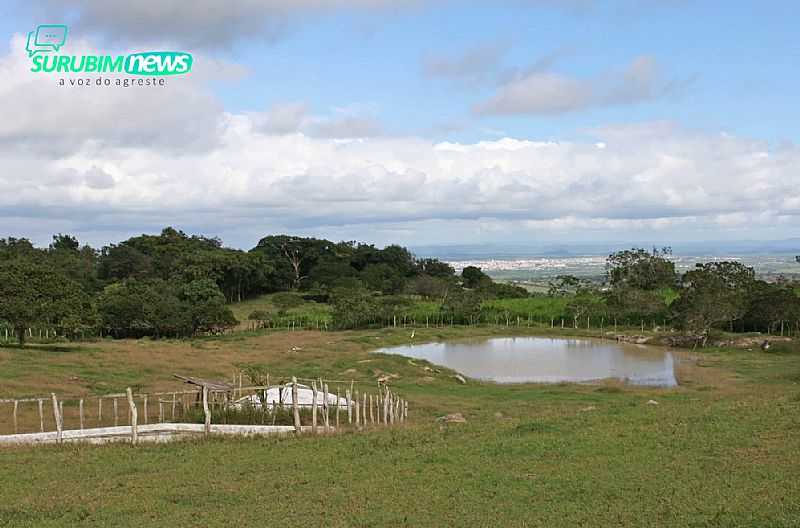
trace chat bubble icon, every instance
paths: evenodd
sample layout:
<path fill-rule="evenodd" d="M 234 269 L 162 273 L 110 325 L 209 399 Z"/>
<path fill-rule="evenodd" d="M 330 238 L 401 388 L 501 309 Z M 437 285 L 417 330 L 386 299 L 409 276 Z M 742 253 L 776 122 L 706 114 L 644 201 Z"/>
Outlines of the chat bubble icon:
<path fill-rule="evenodd" d="M 65 43 L 68 31 L 67 26 L 62 24 L 50 24 L 46 25 L 39 25 L 35 31 L 29 32 L 26 47 L 29 57 L 41 52 L 57 52 Z"/>

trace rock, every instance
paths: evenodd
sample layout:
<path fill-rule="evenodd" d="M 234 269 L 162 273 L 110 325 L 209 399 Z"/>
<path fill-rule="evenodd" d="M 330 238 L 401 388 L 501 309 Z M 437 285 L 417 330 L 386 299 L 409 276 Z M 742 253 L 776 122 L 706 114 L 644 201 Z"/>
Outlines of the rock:
<path fill-rule="evenodd" d="M 648 336 L 638 335 L 616 335 L 615 337 L 617 341 L 622 342 L 637 344 L 645 344 L 649 342 L 652 338 Z"/>
<path fill-rule="evenodd" d="M 578 411 L 581 412 L 588 412 L 596 410 L 598 408 L 595 406 L 589 406 L 582 408 Z"/>
<path fill-rule="evenodd" d="M 658 405 L 660 404 L 656 401 L 651 399 L 647 403 L 647 405 Z"/>
<path fill-rule="evenodd" d="M 467 382 L 465 378 L 462 375 L 458 374 L 457 374 L 452 377 L 454 378 L 460 382 L 462 384 L 466 384 Z"/>
<path fill-rule="evenodd" d="M 437 422 L 448 423 L 465 423 L 467 422 L 464 416 L 460 413 L 453 413 L 437 418 Z"/>

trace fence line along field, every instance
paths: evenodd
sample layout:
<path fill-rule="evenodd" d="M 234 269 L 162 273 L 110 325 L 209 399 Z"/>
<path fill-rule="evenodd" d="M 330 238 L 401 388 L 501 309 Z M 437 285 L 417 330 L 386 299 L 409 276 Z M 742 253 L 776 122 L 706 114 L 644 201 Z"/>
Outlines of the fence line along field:
<path fill-rule="evenodd" d="M 168 396 L 148 396 L 148 422 L 158 421 L 157 399 L 165 400 L 163 412 L 171 422 L 171 392 L 180 391 L 172 374 L 227 382 L 240 400 L 232 372 L 243 372 L 242 397 L 246 397 L 249 378 L 271 380 L 255 387 L 290 384 L 292 375 L 305 380 L 326 380 L 329 392 L 344 397 L 353 379 L 355 392 L 376 394 L 380 379 L 410 404 L 409 420 L 400 427 L 370 426 L 362 432 L 346 425 L 345 407 L 340 407 L 340 434 L 258 436 L 243 441 L 225 434 L 160 445 L 142 442 L 133 455 L 129 445 L 86 446 L 80 445 L 0 447 L 0 478 L 13 484 L 0 490 L 0 517 L 12 525 L 55 526 L 91 521 L 100 525 L 130 526 L 182 524 L 200 515 L 210 525 L 236 520 L 253 525 L 268 517 L 275 522 L 307 522 L 324 517 L 329 526 L 392 525 L 440 526 L 444 515 L 452 525 L 481 525 L 490 517 L 503 526 L 609 524 L 684 526 L 696 522 L 721 525 L 792 526 L 800 516 L 800 470 L 796 462 L 800 406 L 800 352 L 793 341 L 775 344 L 769 351 L 710 347 L 682 353 L 677 367 L 678 388 L 635 387 L 612 382 L 589 384 L 505 385 L 469 380 L 463 385 L 451 371 L 415 359 L 371 353 L 377 348 L 433 341 L 511 335 L 592 336 L 586 330 L 494 327 L 413 329 L 394 328 L 339 332 L 269 331 L 185 340 L 127 340 L 18 348 L 0 347 L 0 397 L 48 396 L 43 403 L 46 428 L 54 429 L 51 393 L 85 398 L 86 427 L 91 427 L 97 396 L 126 395 L 118 401 L 119 426 L 129 438 L 127 387 L 132 387 L 140 428 L 145 428 L 142 395 L 163 392 Z M 272 419 L 269 410 L 251 409 L 257 420 L 221 412 L 221 403 L 212 403 L 212 427 Z M 203 412 L 192 397 L 190 418 L 179 420 L 204 430 Z M 64 403 L 65 426 L 79 428 L 76 405 L 70 400 Z M 29 404 L 25 427 L 38 431 L 38 404 Z M 113 426 L 113 400 L 103 399 L 103 424 Z M 11 404 L 1 403 L 3 427 L 10 428 Z M 359 420 L 378 410 L 367 398 L 367 413 L 360 396 Z M 293 429 L 290 409 L 274 418 Z M 278 491 L 289 489 L 279 500 L 252 500 Z M 301 411 L 302 427 L 313 426 L 311 412 Z M 225 508 L 197 508 L 209 497 Z M 460 414 L 466 424 L 437 419 Z M 80 489 L 81 501 L 64 491 Z M 335 410 L 330 407 L 329 422 L 335 428 Z M 325 427 L 321 410 L 317 427 Z"/>
<path fill-rule="evenodd" d="M 134 444 L 140 441 L 164 441 L 198 434 L 259 435 L 309 431 L 329 433 L 353 426 L 358 430 L 376 426 L 402 424 L 408 417 L 408 402 L 395 395 L 388 386 L 380 384 L 374 391 L 352 381 L 312 379 L 310 386 L 300 384 L 295 376 L 289 382 L 270 386 L 267 372 L 265 386 L 242 385 L 243 372 L 237 372 L 232 383 L 175 375 L 175 377 L 195 386 L 196 390 L 177 390 L 169 392 L 134 393 L 130 387 L 123 393 L 83 397 L 56 396 L 0 399 L 0 407 L 7 403 L 11 410 L 11 420 L 0 420 L 0 445 L 51 443 L 61 443 L 65 441 L 86 441 L 92 443 L 126 440 Z M 340 419 L 340 415 L 346 415 L 346 420 Z"/>

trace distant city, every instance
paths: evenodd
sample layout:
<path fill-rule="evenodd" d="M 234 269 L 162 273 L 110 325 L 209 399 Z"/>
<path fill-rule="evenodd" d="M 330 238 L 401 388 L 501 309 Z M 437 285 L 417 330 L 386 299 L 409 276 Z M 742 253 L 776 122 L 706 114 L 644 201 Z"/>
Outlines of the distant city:
<path fill-rule="evenodd" d="M 586 278 L 600 278 L 604 275 L 606 257 L 613 251 L 634 247 L 661 247 L 669 244 L 615 243 L 540 245 L 525 246 L 519 245 L 492 245 L 430 246 L 413 248 L 416 255 L 439 258 L 449 263 L 458 271 L 467 266 L 476 266 L 494 278 L 511 282 L 539 284 L 559 275 L 568 274 Z M 754 268 L 759 276 L 769 279 L 774 279 L 780 276 L 796 278 L 800 275 L 800 265 L 795 258 L 800 252 L 800 238 L 782 241 L 752 241 L 683 243 L 672 246 L 674 260 L 678 271 L 685 271 L 700 262 L 733 260 Z"/>

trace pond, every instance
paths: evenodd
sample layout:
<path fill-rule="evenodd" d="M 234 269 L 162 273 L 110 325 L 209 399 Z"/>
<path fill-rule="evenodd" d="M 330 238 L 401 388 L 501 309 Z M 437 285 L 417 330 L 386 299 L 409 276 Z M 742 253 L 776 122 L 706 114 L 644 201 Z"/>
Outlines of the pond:
<path fill-rule="evenodd" d="M 674 370 L 677 361 L 669 350 L 655 347 L 584 338 L 507 337 L 471 341 L 432 343 L 385 348 L 375 352 L 387 354 L 398 354 L 412 358 L 421 359 L 458 371 L 468 377 L 502 383 L 538 382 L 543 383 L 572 382 L 588 382 L 611 378 L 618 379 L 630 384 L 668 387 L 678 385 Z"/>

